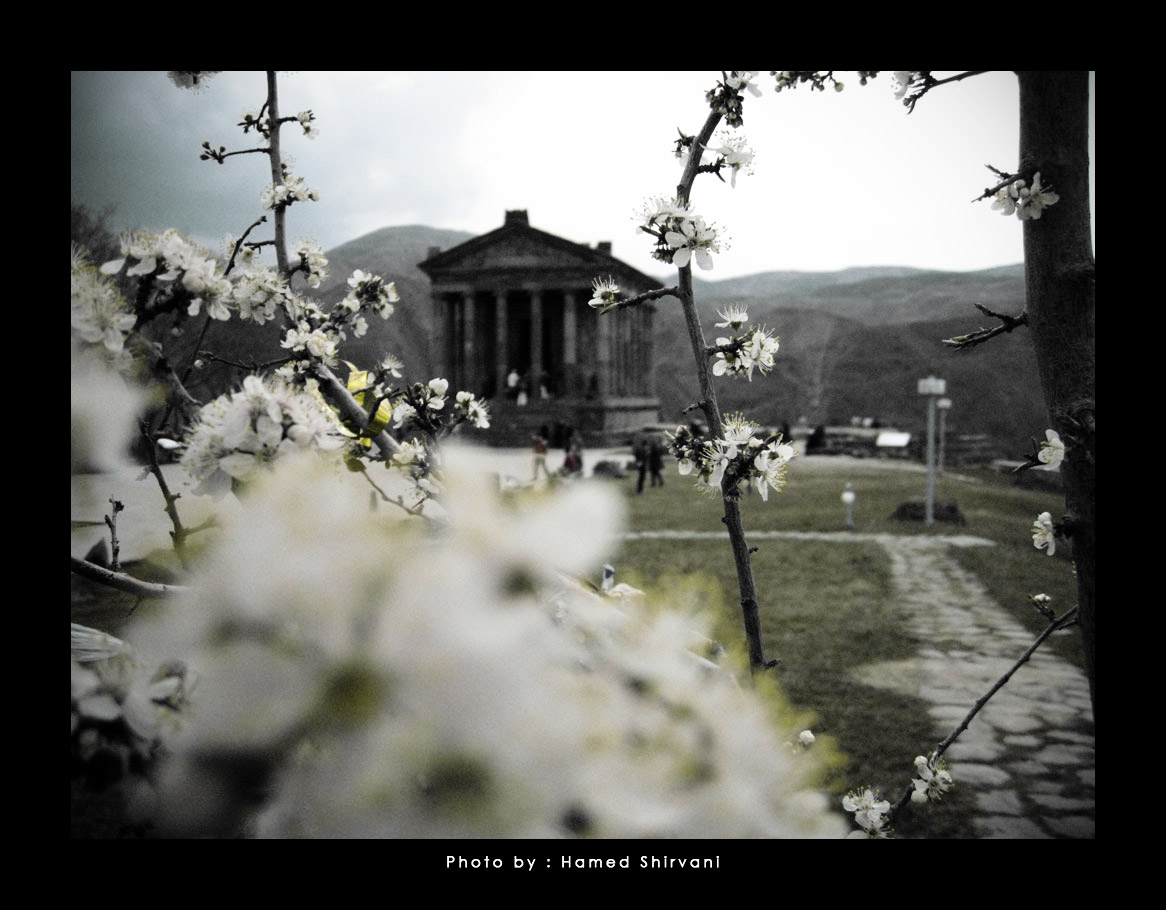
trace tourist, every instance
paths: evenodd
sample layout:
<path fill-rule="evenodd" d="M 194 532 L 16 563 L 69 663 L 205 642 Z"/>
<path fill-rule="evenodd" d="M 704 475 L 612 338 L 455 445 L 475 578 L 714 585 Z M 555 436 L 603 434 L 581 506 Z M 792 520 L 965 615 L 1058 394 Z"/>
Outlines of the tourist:
<path fill-rule="evenodd" d="M 648 470 L 650 454 L 648 443 L 645 437 L 639 435 L 634 442 L 633 451 L 638 476 L 636 492 L 638 494 L 642 493 L 645 479 Z"/>
<path fill-rule="evenodd" d="M 651 442 L 648 455 L 648 464 L 651 476 L 651 487 L 664 486 L 664 480 L 662 476 L 663 464 L 665 449 L 661 440 L 654 438 Z"/>
<path fill-rule="evenodd" d="M 550 473 L 546 461 L 549 445 L 547 437 L 549 431 L 545 426 L 540 428 L 539 432 L 531 435 L 533 454 L 533 476 L 532 480 L 537 481 L 540 471 L 550 480 Z"/>
<path fill-rule="evenodd" d="M 564 449 L 565 453 L 563 465 L 560 472 L 564 477 L 581 476 L 583 471 L 582 446 L 579 433 L 568 429 L 567 441 Z"/>

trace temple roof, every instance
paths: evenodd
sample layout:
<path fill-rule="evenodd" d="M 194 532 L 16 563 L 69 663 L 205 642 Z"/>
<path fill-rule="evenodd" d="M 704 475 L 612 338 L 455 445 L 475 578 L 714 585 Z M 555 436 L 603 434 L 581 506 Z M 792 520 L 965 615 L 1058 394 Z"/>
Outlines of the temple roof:
<path fill-rule="evenodd" d="M 430 256 L 417 266 L 435 283 L 488 285 L 529 281 L 559 284 L 566 282 L 589 286 L 594 278 L 612 277 L 630 293 L 640 293 L 662 287 L 661 282 L 642 273 L 612 256 L 609 243 L 601 243 L 594 247 L 573 242 L 530 226 L 526 210 L 507 211 L 503 226 L 444 251 L 432 251 Z"/>

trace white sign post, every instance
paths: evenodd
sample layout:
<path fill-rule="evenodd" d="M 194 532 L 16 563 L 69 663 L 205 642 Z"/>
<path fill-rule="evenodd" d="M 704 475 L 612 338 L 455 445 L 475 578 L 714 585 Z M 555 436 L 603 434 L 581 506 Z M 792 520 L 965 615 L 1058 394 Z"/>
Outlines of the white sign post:
<path fill-rule="evenodd" d="M 930 376 L 918 381 L 918 394 L 928 396 L 927 435 L 927 485 L 925 505 L 925 525 L 930 526 L 934 525 L 935 467 L 936 462 L 935 441 L 936 436 L 935 425 L 936 399 L 945 394 L 946 386 L 945 380 Z"/>

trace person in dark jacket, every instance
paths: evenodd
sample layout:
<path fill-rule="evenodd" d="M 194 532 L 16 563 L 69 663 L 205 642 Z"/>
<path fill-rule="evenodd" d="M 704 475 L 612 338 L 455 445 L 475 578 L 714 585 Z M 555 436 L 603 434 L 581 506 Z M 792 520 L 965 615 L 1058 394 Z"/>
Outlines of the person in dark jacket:
<path fill-rule="evenodd" d="M 642 436 L 636 438 L 633 448 L 633 454 L 638 475 L 636 493 L 642 493 L 645 479 L 649 468 L 650 452 L 650 448 L 647 439 Z"/>
<path fill-rule="evenodd" d="M 662 440 L 654 439 L 650 442 L 648 457 L 648 464 L 651 477 L 651 487 L 664 486 L 664 480 L 662 474 L 665 450 Z"/>

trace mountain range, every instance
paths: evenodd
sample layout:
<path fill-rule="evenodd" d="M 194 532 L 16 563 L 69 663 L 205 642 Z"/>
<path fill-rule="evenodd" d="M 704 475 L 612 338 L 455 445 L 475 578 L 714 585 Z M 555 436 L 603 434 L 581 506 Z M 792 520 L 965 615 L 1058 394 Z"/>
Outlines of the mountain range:
<path fill-rule="evenodd" d="M 1022 264 L 974 272 L 941 272 L 894 266 L 855 268 L 832 272 L 776 271 L 718 281 L 695 279 L 694 290 L 709 344 L 722 330 L 716 329 L 717 311 L 731 304 L 747 306 L 751 322 L 771 327 L 782 340 L 776 368 L 770 376 L 721 381 L 717 391 L 722 411 L 741 410 L 751 419 L 770 426 L 804 420 L 811 425 L 849 423 L 856 416 L 917 433 L 925 427 L 926 403 L 917 394 L 917 380 L 932 375 L 944 378 L 953 406 L 947 417 L 950 434 L 988 434 L 1000 457 L 1022 458 L 1033 437 L 1043 438 L 1046 417 L 1031 344 L 1023 329 L 967 351 L 956 351 L 941 342 L 990 323 L 973 305 L 980 303 L 995 311 L 1016 314 L 1025 308 Z M 408 380 L 430 379 L 434 364 L 429 280 L 417 267 L 433 247 L 447 249 L 471 238 L 473 234 L 414 225 L 379 229 L 328 251 L 330 277 L 312 294 L 326 304 L 339 300 L 347 290 L 346 279 L 357 268 L 395 282 L 401 299 L 391 320 L 371 327 L 365 338 L 346 341 L 342 357 L 369 366 L 388 351 L 405 360 Z M 655 302 L 655 375 L 663 422 L 680 422 L 684 409 L 698 398 L 691 352 L 679 307 L 671 297 Z M 272 332 L 251 331 L 237 341 L 256 359 L 279 356 L 278 339 Z"/>

